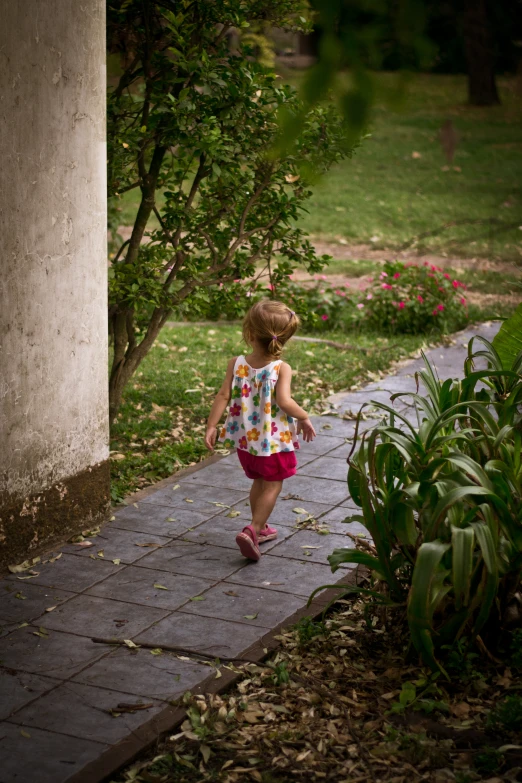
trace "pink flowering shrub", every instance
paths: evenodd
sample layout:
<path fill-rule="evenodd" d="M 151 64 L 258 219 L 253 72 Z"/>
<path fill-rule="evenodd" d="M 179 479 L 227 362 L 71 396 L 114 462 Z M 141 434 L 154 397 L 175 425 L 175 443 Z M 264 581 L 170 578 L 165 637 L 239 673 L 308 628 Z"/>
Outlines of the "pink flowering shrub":
<path fill-rule="evenodd" d="M 365 301 L 364 317 L 368 324 L 380 330 L 407 333 L 420 333 L 430 331 L 448 332 L 463 327 L 468 319 L 465 285 L 438 267 L 428 264 L 406 264 L 397 261 L 385 263 L 381 273 L 373 281 L 364 297 L 366 301 L 372 294 L 371 302 Z"/>
<path fill-rule="evenodd" d="M 281 291 L 281 297 L 287 304 L 295 309 L 304 325 L 315 330 L 327 331 L 347 327 L 347 321 L 355 317 L 354 305 L 356 300 L 355 295 L 359 293 L 344 285 L 332 285 L 325 280 L 324 276 L 317 276 L 317 282 L 311 285 L 294 282 L 289 280 Z"/>

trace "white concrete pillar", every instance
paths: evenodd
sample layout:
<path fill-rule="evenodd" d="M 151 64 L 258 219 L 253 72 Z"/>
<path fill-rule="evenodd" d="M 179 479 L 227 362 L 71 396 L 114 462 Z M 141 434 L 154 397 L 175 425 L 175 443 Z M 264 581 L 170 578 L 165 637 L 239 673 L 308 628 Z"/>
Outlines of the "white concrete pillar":
<path fill-rule="evenodd" d="M 107 368 L 106 144 L 105 134 L 105 0 L 0 0 L 0 521 L 0 566 L 34 555 L 47 546 L 106 518 L 109 501 Z"/>

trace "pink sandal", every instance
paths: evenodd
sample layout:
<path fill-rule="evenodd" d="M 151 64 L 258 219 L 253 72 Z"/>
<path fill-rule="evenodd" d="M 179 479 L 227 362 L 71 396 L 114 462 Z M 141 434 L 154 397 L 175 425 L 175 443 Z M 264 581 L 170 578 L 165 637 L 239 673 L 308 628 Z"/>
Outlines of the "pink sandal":
<path fill-rule="evenodd" d="M 258 544 L 257 536 L 254 529 L 251 525 L 247 525 L 236 537 L 236 542 L 241 552 L 244 557 L 257 562 L 260 559 L 261 555 Z"/>
<path fill-rule="evenodd" d="M 275 528 L 271 527 L 267 524 L 264 529 L 261 530 L 258 535 L 259 537 L 259 544 L 264 543 L 277 538 L 277 531 Z"/>

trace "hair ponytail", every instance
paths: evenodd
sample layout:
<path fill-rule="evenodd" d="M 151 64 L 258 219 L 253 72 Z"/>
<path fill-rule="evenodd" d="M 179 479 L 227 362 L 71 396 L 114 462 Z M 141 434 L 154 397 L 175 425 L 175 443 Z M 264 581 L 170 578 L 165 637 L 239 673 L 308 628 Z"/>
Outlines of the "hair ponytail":
<path fill-rule="evenodd" d="M 243 338 L 249 345 L 255 340 L 260 344 L 267 355 L 279 359 L 286 343 L 296 331 L 299 325 L 299 319 L 295 313 L 282 302 L 271 300 L 260 300 L 246 314 L 243 324 Z"/>
<path fill-rule="evenodd" d="M 285 344 L 281 342 L 277 335 L 273 335 L 270 340 L 267 347 L 267 353 L 272 354 L 275 358 L 279 358 L 281 355 Z"/>

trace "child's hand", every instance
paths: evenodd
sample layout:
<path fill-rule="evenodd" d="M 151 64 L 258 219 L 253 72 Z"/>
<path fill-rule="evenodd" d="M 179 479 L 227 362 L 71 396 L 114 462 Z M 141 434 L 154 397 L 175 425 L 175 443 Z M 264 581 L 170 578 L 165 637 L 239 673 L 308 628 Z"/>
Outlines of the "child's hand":
<path fill-rule="evenodd" d="M 313 440 L 316 436 L 315 430 L 309 418 L 303 420 L 299 420 L 297 426 L 297 434 L 302 433 L 304 442 L 309 442 Z"/>
<path fill-rule="evenodd" d="M 217 437 L 217 427 L 208 427 L 206 431 L 204 441 L 207 448 L 213 452 L 215 445 Z"/>

